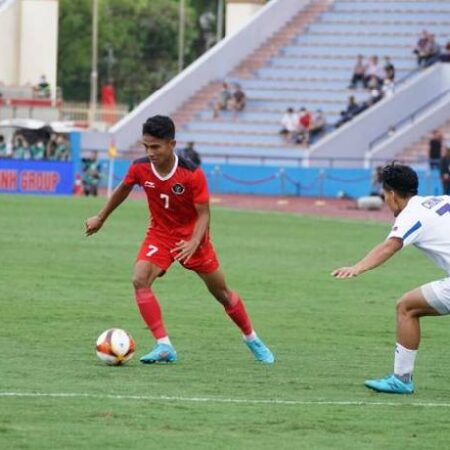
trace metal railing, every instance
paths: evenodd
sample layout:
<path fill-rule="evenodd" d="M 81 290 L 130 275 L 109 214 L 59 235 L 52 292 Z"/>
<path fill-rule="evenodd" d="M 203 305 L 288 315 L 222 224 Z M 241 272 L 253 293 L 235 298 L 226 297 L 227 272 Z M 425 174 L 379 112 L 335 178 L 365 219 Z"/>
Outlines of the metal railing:
<path fill-rule="evenodd" d="M 392 124 L 391 129 L 385 131 L 372 140 L 369 144 L 369 149 L 372 150 L 377 145 L 381 142 L 388 138 L 391 134 L 392 130 L 397 131 L 404 126 L 409 123 L 414 123 L 417 117 L 430 108 L 445 97 L 450 94 L 450 89 L 447 89 L 427 102 L 405 117 L 396 122 L 397 123 Z"/>

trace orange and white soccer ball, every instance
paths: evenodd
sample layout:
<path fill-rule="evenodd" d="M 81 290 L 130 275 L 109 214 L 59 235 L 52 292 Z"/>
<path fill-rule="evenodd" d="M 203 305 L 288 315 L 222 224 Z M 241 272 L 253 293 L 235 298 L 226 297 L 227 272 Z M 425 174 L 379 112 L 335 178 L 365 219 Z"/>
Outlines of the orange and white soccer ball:
<path fill-rule="evenodd" d="M 98 337 L 96 344 L 96 353 L 100 360 L 110 365 L 120 365 L 124 364 L 131 359 L 135 351 L 135 341 L 128 332 L 118 328 L 113 328 L 105 331 Z"/>

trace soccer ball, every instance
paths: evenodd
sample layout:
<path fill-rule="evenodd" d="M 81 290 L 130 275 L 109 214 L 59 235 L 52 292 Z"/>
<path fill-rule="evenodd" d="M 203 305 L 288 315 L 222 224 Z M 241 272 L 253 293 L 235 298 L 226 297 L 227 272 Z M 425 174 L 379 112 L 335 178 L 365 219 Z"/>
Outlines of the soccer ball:
<path fill-rule="evenodd" d="M 120 365 L 124 364 L 131 359 L 135 351 L 135 342 L 129 333 L 119 328 L 113 328 L 105 331 L 98 337 L 96 344 L 96 353 L 99 359 L 109 365 Z"/>

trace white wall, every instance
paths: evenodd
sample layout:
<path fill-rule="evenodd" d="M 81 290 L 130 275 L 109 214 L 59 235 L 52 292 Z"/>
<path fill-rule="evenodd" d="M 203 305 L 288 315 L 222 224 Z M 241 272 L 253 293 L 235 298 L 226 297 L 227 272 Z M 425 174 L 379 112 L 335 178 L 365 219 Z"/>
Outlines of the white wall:
<path fill-rule="evenodd" d="M 242 28 L 249 22 L 253 15 L 259 11 L 265 2 L 264 0 L 258 1 L 251 1 L 247 2 L 243 1 L 236 2 L 232 0 L 228 0 L 226 7 L 226 36 L 233 34 Z"/>
<path fill-rule="evenodd" d="M 235 67 L 292 18 L 296 14 L 309 4 L 311 0 L 272 0 L 261 9 L 251 20 L 248 25 L 231 36 L 227 37 L 197 60 L 163 87 L 144 101 L 132 112 L 110 129 L 116 145 L 119 150 L 126 150 L 135 143 L 141 132 L 142 125 L 149 116 L 156 114 L 172 114 L 197 91 L 212 81 L 223 79 Z M 108 141 L 109 137 L 105 135 L 104 140 L 105 145 L 109 145 Z M 84 143 L 89 147 L 90 139 L 87 137 Z M 100 140 L 98 138 L 94 141 L 98 144 Z"/>
<path fill-rule="evenodd" d="M 18 84 L 37 84 L 41 75 L 45 74 L 54 94 L 57 81 L 57 52 L 58 30 L 58 0 L 22 0 L 22 10 L 20 22 L 21 26 L 20 59 L 20 70 Z"/>
<path fill-rule="evenodd" d="M 7 85 L 17 84 L 18 74 L 18 62 L 17 55 L 19 54 L 20 28 L 19 23 L 20 5 L 20 1 L 11 1 L 4 4 L 0 10 L 0 83 L 3 83 Z"/>
<path fill-rule="evenodd" d="M 45 74 L 52 87 L 57 86 L 57 53 L 58 31 L 58 0 L 14 0 L 3 5 L 0 11 L 0 81 L 7 85 L 16 85 L 37 84 L 41 75 Z"/>

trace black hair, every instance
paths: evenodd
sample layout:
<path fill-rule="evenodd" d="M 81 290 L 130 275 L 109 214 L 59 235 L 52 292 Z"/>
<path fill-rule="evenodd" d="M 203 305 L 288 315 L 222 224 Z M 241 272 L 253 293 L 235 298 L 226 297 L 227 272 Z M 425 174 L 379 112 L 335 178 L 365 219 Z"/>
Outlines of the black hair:
<path fill-rule="evenodd" d="M 418 194 L 418 178 L 416 172 L 408 166 L 400 164 L 395 161 L 385 166 L 382 170 L 380 178 L 384 189 L 388 191 L 395 191 L 400 197 L 405 198 Z"/>
<path fill-rule="evenodd" d="M 170 117 L 166 116 L 159 115 L 155 115 L 155 116 L 148 118 L 143 125 L 142 134 L 145 135 L 149 135 L 157 138 L 170 140 L 174 139 L 175 135 L 175 127 L 174 123 Z"/>

